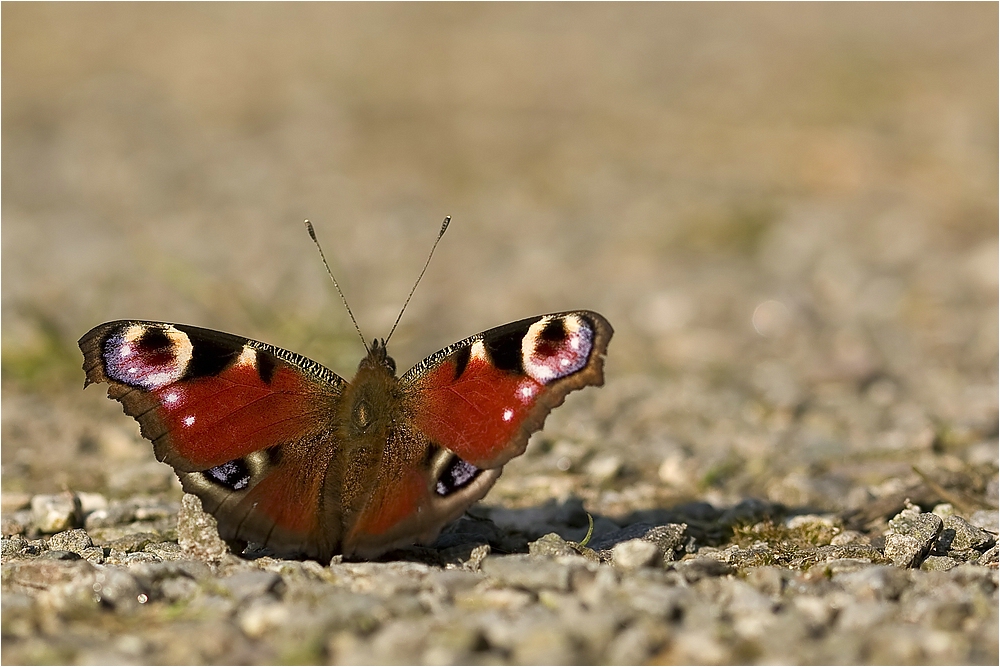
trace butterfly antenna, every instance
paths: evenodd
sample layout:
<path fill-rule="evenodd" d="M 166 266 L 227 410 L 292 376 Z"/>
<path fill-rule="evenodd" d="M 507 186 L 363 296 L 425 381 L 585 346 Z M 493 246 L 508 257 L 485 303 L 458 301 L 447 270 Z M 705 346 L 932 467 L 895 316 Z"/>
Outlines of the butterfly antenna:
<path fill-rule="evenodd" d="M 350 308 L 346 298 L 329 266 L 322 249 L 319 243 L 312 223 L 307 218 L 305 225 L 310 237 L 315 244 L 320 254 L 323 263 L 329 276 L 342 299 L 346 309 L 361 339 L 367 353 L 371 351 Z"/>
<path fill-rule="evenodd" d="M 425 273 L 436 249 L 441 239 L 445 233 L 451 221 L 451 216 L 446 216 L 443 222 L 438 235 L 434 243 L 423 268 L 405 302 L 388 336 L 385 340 L 386 344 L 395 330 L 404 312 L 418 285 Z"/>

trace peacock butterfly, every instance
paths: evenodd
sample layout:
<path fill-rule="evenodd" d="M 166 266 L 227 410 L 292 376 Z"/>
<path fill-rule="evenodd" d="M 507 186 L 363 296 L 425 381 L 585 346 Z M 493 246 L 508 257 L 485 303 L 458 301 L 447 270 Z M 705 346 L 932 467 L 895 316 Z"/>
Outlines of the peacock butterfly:
<path fill-rule="evenodd" d="M 153 443 L 156 458 L 173 466 L 185 491 L 199 496 L 205 509 L 217 518 L 220 536 L 231 543 L 254 543 L 280 555 L 328 560 L 335 554 L 373 557 L 399 546 L 433 541 L 442 528 L 488 492 L 509 460 L 523 453 L 531 433 L 541 428 L 548 413 L 573 390 L 603 383 L 603 360 L 613 329 L 604 317 L 592 311 L 570 311 L 528 318 L 479 333 L 434 353 L 399 377 L 383 341 L 374 340 L 352 380 L 346 380 L 311 359 L 265 343 L 195 326 L 123 319 L 96 326 L 78 341 L 84 356 L 85 384 L 109 382 L 108 396 L 122 403 L 124 412 L 139 421 L 142 435 Z"/>

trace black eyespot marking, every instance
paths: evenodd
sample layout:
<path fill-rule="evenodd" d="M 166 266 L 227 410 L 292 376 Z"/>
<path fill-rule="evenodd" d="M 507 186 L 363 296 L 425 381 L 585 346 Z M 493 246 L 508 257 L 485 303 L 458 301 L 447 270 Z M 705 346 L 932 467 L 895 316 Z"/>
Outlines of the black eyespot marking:
<path fill-rule="evenodd" d="M 453 456 L 436 484 L 436 493 L 441 496 L 448 496 L 471 484 L 482 471 L 476 467 L 457 456 Z"/>
<path fill-rule="evenodd" d="M 274 357 L 267 353 L 256 349 L 256 362 L 258 375 L 265 384 L 270 384 L 276 369 L 276 361 Z"/>
<path fill-rule="evenodd" d="M 136 347 L 145 354 L 153 354 L 172 350 L 172 344 L 170 340 L 163 329 L 152 327 L 145 329 L 136 343 Z"/>
<path fill-rule="evenodd" d="M 236 459 L 210 469 L 202 473 L 206 479 L 231 490 L 238 491 L 248 487 L 250 480 L 250 473 L 249 469 L 241 459 Z"/>
<path fill-rule="evenodd" d="M 523 373 L 522 352 L 522 340 L 527 332 L 527 327 L 522 331 L 517 331 L 494 337 L 483 339 L 483 343 L 494 366 L 500 370 Z"/>
<path fill-rule="evenodd" d="M 563 317 L 554 317 L 547 322 L 542 330 L 540 335 L 541 339 L 551 342 L 561 342 L 565 340 L 568 334 Z"/>
<path fill-rule="evenodd" d="M 454 378 L 455 380 L 459 379 L 464 372 L 467 366 L 471 356 L 471 346 L 467 346 L 462 348 L 461 348 L 456 352 L 454 357 L 455 363 L 455 373 Z"/>
<path fill-rule="evenodd" d="M 233 362 L 243 351 L 242 347 L 235 348 L 231 345 L 221 344 L 203 337 L 196 331 L 181 325 L 174 325 L 177 329 L 188 335 L 193 347 L 191 360 L 184 374 L 184 379 L 217 375 Z"/>
<path fill-rule="evenodd" d="M 124 323 L 111 329 L 102 341 L 102 361 L 106 375 L 111 380 L 133 387 L 151 390 L 160 388 L 179 379 L 186 366 L 184 360 L 177 355 L 183 353 L 183 340 L 169 335 L 166 326 Z"/>

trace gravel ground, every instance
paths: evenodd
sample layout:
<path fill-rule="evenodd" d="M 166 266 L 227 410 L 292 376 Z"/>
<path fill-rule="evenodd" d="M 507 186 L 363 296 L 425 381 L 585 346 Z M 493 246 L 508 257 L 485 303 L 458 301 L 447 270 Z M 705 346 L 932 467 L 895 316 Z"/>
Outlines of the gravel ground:
<path fill-rule="evenodd" d="M 998 472 L 997 5 L 746 5 L 14 5 L 3 7 L 2 450 L 2 661 L 6 663 L 998 663 Z M 77 338 L 97 323 L 126 316 L 216 327 L 296 350 L 350 376 L 362 351 L 300 224 L 311 217 L 366 336 L 387 333 L 445 213 L 454 222 L 391 344 L 400 368 L 476 331 L 541 312 L 594 308 L 614 324 L 604 387 L 572 394 L 485 498 L 430 545 L 393 552 L 374 562 L 320 563 L 228 554 L 207 517 L 102 390 L 83 391 Z"/>

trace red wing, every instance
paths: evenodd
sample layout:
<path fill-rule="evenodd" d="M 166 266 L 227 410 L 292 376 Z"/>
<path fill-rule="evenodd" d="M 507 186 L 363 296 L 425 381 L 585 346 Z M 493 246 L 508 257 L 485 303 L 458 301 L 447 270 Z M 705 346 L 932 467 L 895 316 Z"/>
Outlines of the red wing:
<path fill-rule="evenodd" d="M 109 382 L 109 396 L 121 402 L 126 413 L 138 420 L 143 436 L 152 441 L 157 458 L 175 468 L 185 489 L 200 496 L 206 509 L 216 515 L 223 538 L 251 541 L 314 555 L 339 536 L 327 534 L 330 508 L 323 507 L 322 489 L 332 450 L 334 410 L 345 381 L 311 360 L 257 341 L 196 327 L 151 322 L 119 321 L 100 325 L 80 339 L 88 383 Z"/>
<path fill-rule="evenodd" d="M 531 433 L 541 428 L 548 413 L 562 402 L 569 392 L 586 386 L 603 384 L 603 359 L 613 331 L 609 323 L 599 314 L 587 310 L 534 317 L 490 330 L 440 351 L 409 371 L 401 380 L 410 393 L 410 408 L 416 428 L 434 443 L 449 450 L 479 469 L 497 468 L 523 452 Z"/>

